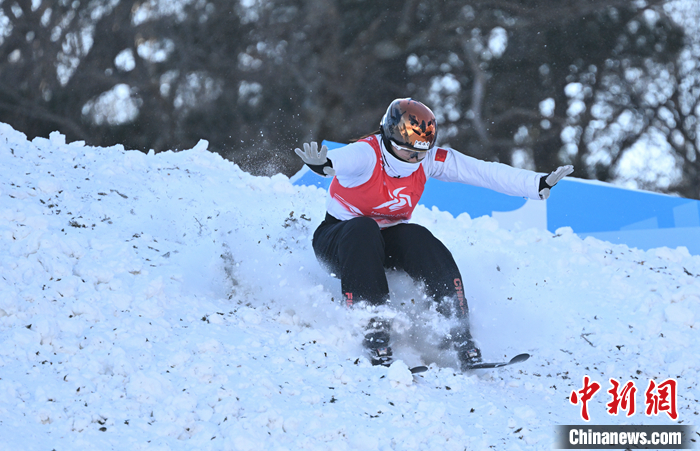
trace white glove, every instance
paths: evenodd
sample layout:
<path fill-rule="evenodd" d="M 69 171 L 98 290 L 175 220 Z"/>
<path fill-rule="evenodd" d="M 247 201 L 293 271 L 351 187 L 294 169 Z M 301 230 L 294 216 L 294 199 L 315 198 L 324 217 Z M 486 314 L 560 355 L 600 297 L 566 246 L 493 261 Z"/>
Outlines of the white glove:
<path fill-rule="evenodd" d="M 562 179 L 572 173 L 573 173 L 574 169 L 572 165 L 566 165 L 558 168 L 546 176 L 542 176 L 540 180 L 539 191 L 539 195 L 542 200 L 547 199 L 550 195 L 550 189 L 558 183 Z"/>
<path fill-rule="evenodd" d="M 295 149 L 295 153 L 313 170 L 321 175 L 334 176 L 335 172 L 330 161 L 327 157 L 327 148 L 324 144 L 319 152 L 317 142 L 303 143 L 304 150 L 297 148 Z"/>

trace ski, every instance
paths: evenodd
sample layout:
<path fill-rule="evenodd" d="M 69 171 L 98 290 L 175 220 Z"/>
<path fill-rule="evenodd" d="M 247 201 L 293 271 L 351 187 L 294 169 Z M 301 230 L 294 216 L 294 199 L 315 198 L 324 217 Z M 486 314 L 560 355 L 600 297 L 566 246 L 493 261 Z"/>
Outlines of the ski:
<path fill-rule="evenodd" d="M 529 359 L 530 355 L 525 353 L 514 356 L 510 361 L 504 362 L 486 362 L 478 363 L 468 367 L 467 369 L 486 369 L 497 368 L 526 361 Z"/>
<path fill-rule="evenodd" d="M 487 369 L 498 368 L 518 363 L 523 362 L 529 359 L 530 355 L 526 353 L 523 353 L 515 356 L 507 362 L 484 362 L 475 364 L 467 368 L 468 370 L 479 369 Z M 427 366 L 421 365 L 409 368 L 410 372 L 413 374 L 423 373 L 429 369 Z M 379 365 L 387 367 L 390 366 L 393 361 L 388 359 L 380 362 L 376 360 L 372 361 L 373 365 Z"/>

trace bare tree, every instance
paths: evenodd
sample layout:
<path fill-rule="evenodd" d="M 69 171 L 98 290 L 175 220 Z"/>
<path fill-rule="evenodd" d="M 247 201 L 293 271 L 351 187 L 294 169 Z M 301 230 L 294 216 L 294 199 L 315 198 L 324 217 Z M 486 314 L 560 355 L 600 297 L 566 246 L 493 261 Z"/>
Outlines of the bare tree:
<path fill-rule="evenodd" d="M 412 96 L 428 103 L 438 115 L 441 126 L 439 140 L 471 155 L 548 171 L 561 164 L 574 162 L 579 177 L 616 180 L 617 165 L 629 149 L 646 139 L 650 128 L 619 123 L 633 116 L 648 119 L 660 106 L 646 101 L 653 91 L 664 92 L 676 82 L 674 77 L 659 77 L 662 72 L 682 67 L 676 61 L 683 45 L 683 30 L 666 17 L 663 0 L 641 3 L 624 0 L 576 0 L 552 3 L 513 0 L 433 3 L 416 0 L 405 2 L 384 2 L 380 5 L 363 2 L 286 2 L 295 19 L 289 21 L 290 27 L 276 27 L 277 39 L 286 43 L 288 54 L 296 59 L 284 69 L 292 75 L 287 86 L 271 81 L 264 89 L 277 93 L 292 88 L 311 137 L 346 141 L 375 129 L 387 104 L 395 97 Z"/>

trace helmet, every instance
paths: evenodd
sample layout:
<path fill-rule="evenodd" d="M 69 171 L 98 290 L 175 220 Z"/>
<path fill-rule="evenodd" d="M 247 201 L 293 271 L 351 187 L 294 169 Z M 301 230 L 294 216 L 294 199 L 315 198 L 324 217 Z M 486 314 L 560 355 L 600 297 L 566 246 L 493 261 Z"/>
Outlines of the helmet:
<path fill-rule="evenodd" d="M 422 103 L 408 98 L 394 100 L 389 106 L 380 123 L 380 128 L 385 144 L 390 141 L 400 146 L 423 152 L 430 150 L 435 145 L 437 133 L 437 125 L 435 117 L 432 111 Z"/>

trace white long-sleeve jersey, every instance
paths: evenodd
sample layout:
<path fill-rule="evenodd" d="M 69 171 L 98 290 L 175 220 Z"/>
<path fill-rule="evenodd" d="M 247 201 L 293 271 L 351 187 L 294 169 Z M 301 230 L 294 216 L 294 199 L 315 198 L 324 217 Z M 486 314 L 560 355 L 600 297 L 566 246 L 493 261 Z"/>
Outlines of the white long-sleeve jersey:
<path fill-rule="evenodd" d="M 457 182 L 487 188 L 508 195 L 539 199 L 539 184 L 542 174 L 527 170 L 515 168 L 502 163 L 488 162 L 464 155 L 450 148 L 436 147 L 430 150 L 424 160 L 419 163 L 411 163 L 399 160 L 387 151 L 380 136 L 376 135 L 376 142 L 379 146 L 380 152 L 376 151 L 368 141 L 359 141 L 328 152 L 328 157 L 332 162 L 337 182 L 344 188 L 360 187 L 370 181 L 376 168 L 378 155 L 381 155 L 382 170 L 391 178 L 398 179 L 409 177 L 419 170 L 424 171 L 426 180 L 432 178 L 448 182 Z M 347 220 L 360 215 L 336 196 L 330 195 L 327 201 L 327 209 L 330 214 L 340 220 Z M 397 222 L 407 222 L 403 219 Z"/>

